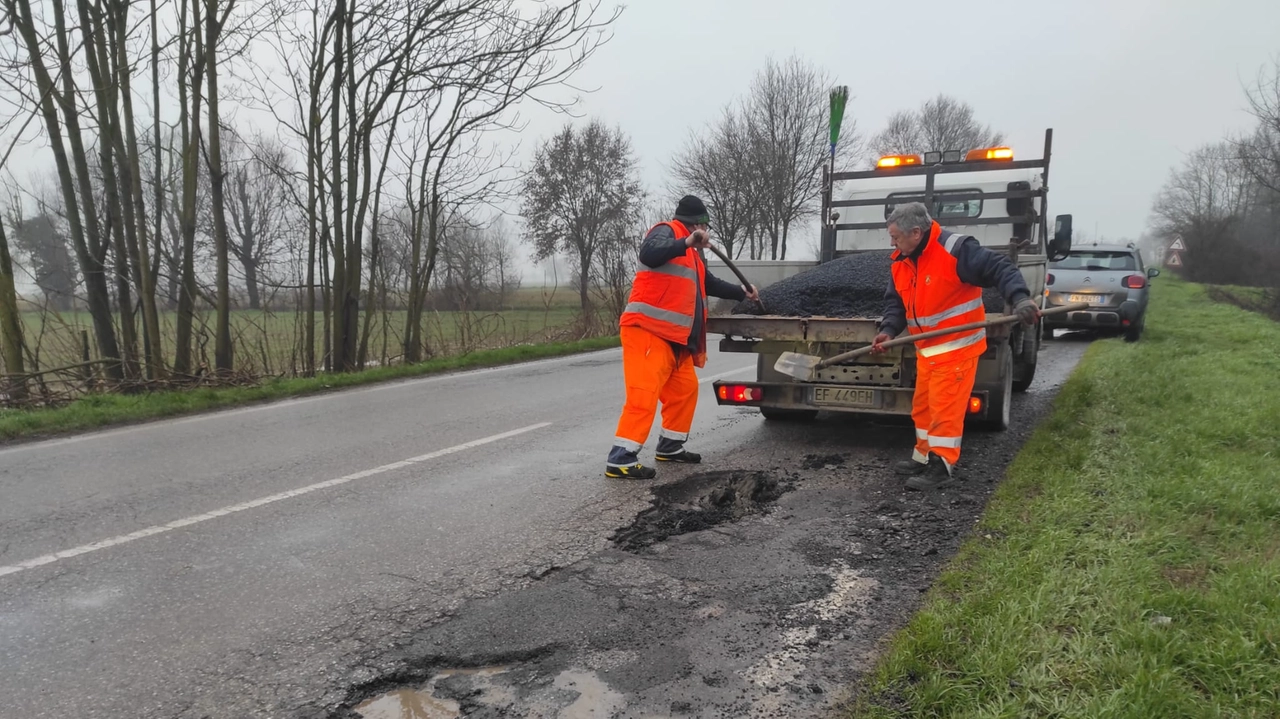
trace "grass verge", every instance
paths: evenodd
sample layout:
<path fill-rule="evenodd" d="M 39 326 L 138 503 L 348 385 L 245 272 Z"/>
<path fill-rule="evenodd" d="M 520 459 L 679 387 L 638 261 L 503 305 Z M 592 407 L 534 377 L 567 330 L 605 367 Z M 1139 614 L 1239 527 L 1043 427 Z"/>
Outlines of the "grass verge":
<path fill-rule="evenodd" d="M 482 351 L 410 365 L 397 365 L 348 374 L 329 374 L 308 378 L 275 379 L 253 387 L 208 388 L 137 395 L 95 394 L 54 409 L 0 411 L 0 439 L 7 440 L 90 429 L 111 425 L 155 419 L 240 405 L 320 393 L 338 389 L 460 370 L 503 365 L 605 349 L 619 346 L 619 339 L 615 336 L 564 343 L 537 344 Z"/>
<path fill-rule="evenodd" d="M 1170 279 L 1155 283 L 1145 336 L 1135 345 L 1112 339 L 1095 343 L 1057 398 L 1054 412 L 1015 459 L 974 534 L 933 587 L 922 610 L 893 640 L 847 712 L 849 717 L 1280 717 L 1280 350 L 1280 323 L 1209 299 L 1201 286 Z"/>

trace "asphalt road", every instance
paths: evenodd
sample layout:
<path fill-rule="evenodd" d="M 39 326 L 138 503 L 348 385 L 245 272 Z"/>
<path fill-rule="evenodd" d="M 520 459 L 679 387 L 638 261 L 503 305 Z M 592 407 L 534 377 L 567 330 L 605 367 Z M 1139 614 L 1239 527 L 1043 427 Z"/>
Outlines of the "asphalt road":
<path fill-rule="evenodd" d="M 582 669 L 578 649 L 615 657 L 628 611 L 585 595 L 559 605 L 537 593 L 618 554 L 658 562 L 665 543 L 627 554 L 608 538 L 649 506 L 651 484 L 606 481 L 601 474 L 622 398 L 619 350 L 524 365 L 414 381 L 0 449 L 0 717 L 215 717 L 337 715 L 401 682 L 435 677 L 452 657 L 461 665 L 524 658 L 559 668 L 524 694 L 506 691 L 501 716 L 600 716 L 662 693 L 662 682 L 610 689 L 607 668 Z M 691 448 L 703 451 L 710 466 L 788 471 L 815 442 L 845 455 L 812 471 L 851 467 L 848 477 L 883 477 L 885 463 L 910 446 L 909 428 L 878 428 L 864 439 L 837 420 L 818 433 L 768 427 L 753 413 L 714 405 L 708 381 L 721 376 L 751 376 L 751 357 L 716 353 L 702 372 L 704 390 Z M 1053 389 L 1075 364 L 1084 344 L 1055 342 L 1045 347 L 1039 389 L 1015 402 L 1017 416 L 1027 425 L 1044 413 Z M 973 443 L 992 442 L 994 455 L 1011 454 L 1023 432 Z M 743 530 L 779 522 L 775 513 L 736 523 Z M 794 473 L 788 486 L 821 484 L 824 479 Z M 690 477 L 694 470 L 680 467 L 659 476 L 665 481 Z M 881 458 L 851 471 L 858 453 Z"/>

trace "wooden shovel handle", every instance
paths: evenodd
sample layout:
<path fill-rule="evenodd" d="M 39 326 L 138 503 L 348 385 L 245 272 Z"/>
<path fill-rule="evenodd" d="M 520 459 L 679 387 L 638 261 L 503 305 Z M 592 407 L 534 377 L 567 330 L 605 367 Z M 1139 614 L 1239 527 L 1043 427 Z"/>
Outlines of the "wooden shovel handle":
<path fill-rule="evenodd" d="M 883 348 L 890 348 L 913 343 L 919 340 L 934 338 L 962 332 L 1013 323 L 1020 320 L 1017 314 L 1001 315 L 979 322 L 968 323 L 963 325 L 904 336 L 887 341 L 880 345 Z M 821 361 L 814 369 L 820 369 L 856 358 L 870 353 L 873 345 L 868 345 Z M 1041 310 L 1041 315 L 1058 314 L 1090 307 L 1085 303 L 1076 303 Z"/>

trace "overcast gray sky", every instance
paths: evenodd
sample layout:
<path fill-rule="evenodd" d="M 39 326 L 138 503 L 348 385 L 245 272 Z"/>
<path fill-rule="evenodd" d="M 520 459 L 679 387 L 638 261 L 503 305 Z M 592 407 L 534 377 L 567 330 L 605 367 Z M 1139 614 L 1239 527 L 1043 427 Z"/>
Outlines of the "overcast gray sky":
<path fill-rule="evenodd" d="M 1139 0 L 862 2 L 850 0 L 634 0 L 617 23 L 614 38 L 580 74 L 579 83 L 600 90 L 586 97 L 581 111 L 621 125 L 633 139 L 651 189 L 660 189 L 668 159 L 679 149 L 689 130 L 713 119 L 724 104 L 743 92 L 766 57 L 797 53 L 825 69 L 854 96 L 849 113 L 865 134 L 878 130 L 888 115 L 945 91 L 974 105 L 979 120 L 1004 131 L 1019 156 L 1039 156 L 1045 127 L 1054 127 L 1050 212 L 1074 214 L 1079 230 L 1136 238 L 1145 226 L 1151 199 L 1172 168 L 1189 150 L 1250 126 L 1242 87 L 1280 51 L 1280 0 Z M 538 115 L 523 138 L 526 145 L 554 130 L 562 120 Z"/>

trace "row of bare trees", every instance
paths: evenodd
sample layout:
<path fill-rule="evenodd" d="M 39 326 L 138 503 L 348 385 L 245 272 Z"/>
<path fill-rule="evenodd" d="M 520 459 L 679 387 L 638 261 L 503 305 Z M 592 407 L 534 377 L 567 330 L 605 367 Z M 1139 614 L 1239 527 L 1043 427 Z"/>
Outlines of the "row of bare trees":
<path fill-rule="evenodd" d="M 1280 274 L 1280 59 L 1273 64 L 1260 72 L 1257 82 L 1247 92 L 1248 106 L 1257 123 L 1250 132 L 1201 147 L 1190 153 L 1180 167 L 1175 168 L 1154 202 L 1152 213 L 1153 233 L 1167 245 L 1180 236 L 1187 250 L 1182 254 L 1182 274 L 1196 282 L 1249 285 L 1277 288 Z M 1280 311 L 1280 292 L 1273 292 L 1276 309 Z"/>
<path fill-rule="evenodd" d="M 730 103 L 710 126 L 691 134 L 685 146 L 672 162 L 672 192 L 687 190 L 702 195 L 716 219 L 716 236 L 730 256 L 757 259 L 787 259 L 789 237 L 816 217 L 819 208 L 821 171 L 830 156 L 827 94 L 832 83 L 828 74 L 796 56 L 781 62 L 770 60 L 755 78 L 745 96 Z M 867 141 L 860 134 L 855 120 L 846 118 L 836 151 L 837 170 L 849 169 L 883 155 L 957 149 L 964 150 L 1000 144 L 1003 135 L 976 121 L 973 108 L 965 102 L 942 94 L 913 109 L 892 114 L 883 130 Z"/>
<path fill-rule="evenodd" d="M 458 267 L 469 256 L 492 273 L 494 240 L 476 240 L 485 212 L 509 192 L 511 158 L 494 136 L 519 125 L 518 107 L 530 102 L 562 111 L 566 83 L 603 42 L 618 13 L 601 11 L 599 0 L 367 0 L 0 0 L 0 89 L 7 115 L 0 116 L 0 170 L 18 145 L 46 148 L 56 193 L 41 192 L 31 176 L 10 182 L 19 202 L 9 202 L 0 225 L 0 325 L 6 375 L 22 376 L 24 350 L 8 226 L 45 297 L 67 298 L 88 311 L 105 378 L 117 382 L 192 377 L 199 369 L 195 342 L 201 331 L 213 335 L 213 371 L 230 374 L 235 366 L 231 312 L 241 291 L 252 309 L 283 299 L 299 312 L 299 372 L 358 370 L 365 362 L 375 307 L 403 307 L 400 351 L 405 362 L 424 357 L 423 312 L 449 237 L 459 238 L 445 259 L 446 283 L 459 298 L 474 291 L 476 280 Z M 504 292 L 514 268 L 508 245 L 497 264 Z M 162 334 L 160 313 L 175 309 L 175 330 Z M 210 328 L 198 327 L 206 310 L 214 316 Z"/>
<path fill-rule="evenodd" d="M 690 135 L 683 149 L 671 162 L 671 194 L 692 192 L 703 198 L 715 218 L 716 236 L 731 257 L 740 257 L 745 251 L 750 259 L 786 259 L 790 232 L 817 214 L 822 166 L 829 156 L 827 98 L 832 82 L 828 73 L 794 55 L 782 61 L 770 59 L 756 75 L 745 96 L 729 103 L 711 125 Z M 844 159 L 861 153 L 856 123 L 847 119 L 838 154 Z"/>
<path fill-rule="evenodd" d="M 658 200 L 642 186 L 638 161 L 626 132 L 595 119 L 580 127 L 570 124 L 538 146 L 533 165 L 523 184 L 522 213 L 526 223 L 525 237 L 538 259 L 566 258 L 574 273 L 583 319 L 616 320 L 624 308 L 643 230 L 657 220 L 669 218 L 677 198 L 690 192 L 704 199 L 713 218 L 714 238 L 732 258 L 786 259 L 789 240 L 797 229 L 811 229 L 819 207 L 822 167 L 830 159 L 828 101 L 831 79 L 825 72 L 797 56 L 781 61 L 769 59 L 754 77 L 744 96 L 729 103 L 709 126 L 693 132 L 671 162 L 666 190 Z M 918 110 L 895 113 L 884 130 L 867 143 L 858 132 L 856 122 L 846 118 L 837 149 L 837 170 L 867 162 L 869 149 L 876 153 L 919 152 L 937 148 L 966 150 L 1000 143 L 1003 135 L 977 122 L 971 105 L 941 95 L 922 104 Z"/>

